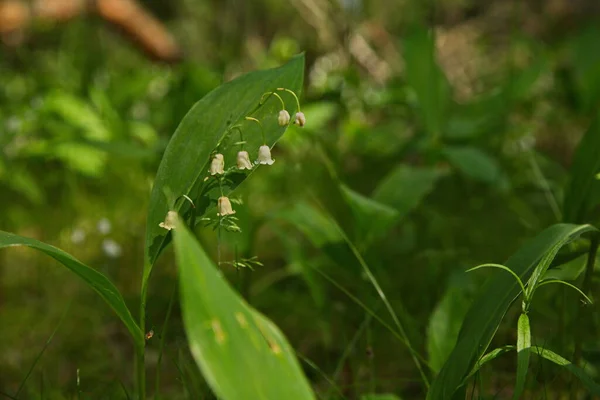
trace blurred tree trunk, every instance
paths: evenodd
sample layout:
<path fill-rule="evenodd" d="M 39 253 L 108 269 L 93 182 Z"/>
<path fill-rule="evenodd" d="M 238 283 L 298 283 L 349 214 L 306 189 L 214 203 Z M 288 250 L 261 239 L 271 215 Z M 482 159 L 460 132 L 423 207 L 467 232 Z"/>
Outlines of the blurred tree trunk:
<path fill-rule="evenodd" d="M 153 16 L 141 5 L 135 0 L 36 0 L 30 4 L 20 0 L 0 0 L 0 36 L 5 44 L 12 46 L 21 45 L 24 41 L 26 32 L 33 22 L 37 20 L 64 22 L 88 13 L 94 13 L 116 26 L 153 58 L 169 62 L 178 61 L 181 57 L 181 51 L 176 41 L 160 21 Z"/>

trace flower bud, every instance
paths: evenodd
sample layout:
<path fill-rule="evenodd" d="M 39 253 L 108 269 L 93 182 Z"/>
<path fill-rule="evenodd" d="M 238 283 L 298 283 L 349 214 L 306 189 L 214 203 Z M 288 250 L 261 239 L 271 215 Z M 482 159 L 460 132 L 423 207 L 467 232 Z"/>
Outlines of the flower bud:
<path fill-rule="evenodd" d="M 278 121 L 279 125 L 282 126 L 288 125 L 290 121 L 290 115 L 287 110 L 282 110 L 279 112 Z"/>
<path fill-rule="evenodd" d="M 248 170 L 252 169 L 252 164 L 249 159 L 249 155 L 247 151 L 239 151 L 237 155 L 237 168 L 241 170 L 248 169 Z"/>
<path fill-rule="evenodd" d="M 300 127 L 304 127 L 306 120 L 305 115 L 301 112 L 297 112 L 295 116 L 295 124 L 299 125 Z"/>
<path fill-rule="evenodd" d="M 221 154 L 216 154 L 212 160 L 211 163 L 209 171 L 211 176 L 212 175 L 223 174 L 224 172 L 224 156 Z"/>
<path fill-rule="evenodd" d="M 219 216 L 223 216 L 232 215 L 236 213 L 237 212 L 232 209 L 231 203 L 228 197 L 222 196 L 218 198 L 218 211 L 217 215 Z"/>
<path fill-rule="evenodd" d="M 265 145 L 259 147 L 258 158 L 257 162 L 260 164 L 267 165 L 271 165 L 276 161 L 272 159 L 271 152 L 269 146 Z"/>
<path fill-rule="evenodd" d="M 169 230 L 175 229 L 176 224 L 177 220 L 177 212 L 175 211 L 168 211 L 164 222 L 159 223 L 159 227 Z"/>

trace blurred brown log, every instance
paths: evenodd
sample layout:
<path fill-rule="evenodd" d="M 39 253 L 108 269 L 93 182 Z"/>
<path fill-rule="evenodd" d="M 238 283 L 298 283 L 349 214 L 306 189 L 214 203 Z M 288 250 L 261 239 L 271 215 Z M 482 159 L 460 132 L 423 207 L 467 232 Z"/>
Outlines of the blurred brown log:
<path fill-rule="evenodd" d="M 152 57 L 159 60 L 170 62 L 178 61 L 181 57 L 181 51 L 174 38 L 161 22 L 156 19 L 135 0 L 36 0 L 30 5 L 21 0 L 0 0 L 0 37 L 6 45 L 17 46 L 23 42 L 24 34 L 34 20 L 42 20 L 60 22 L 66 21 L 83 15 L 87 13 L 96 13 L 101 17 L 117 27 Z"/>

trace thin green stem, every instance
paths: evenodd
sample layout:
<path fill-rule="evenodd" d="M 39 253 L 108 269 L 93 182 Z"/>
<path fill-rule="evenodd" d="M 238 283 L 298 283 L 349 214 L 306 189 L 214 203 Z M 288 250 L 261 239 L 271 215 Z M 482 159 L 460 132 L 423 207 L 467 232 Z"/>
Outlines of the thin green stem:
<path fill-rule="evenodd" d="M 266 139 L 263 125 L 262 124 L 259 120 L 253 117 L 246 116 L 245 119 L 249 121 L 252 121 L 256 123 L 260 126 L 261 130 L 262 140 L 263 138 L 263 144 L 266 144 Z"/>
<path fill-rule="evenodd" d="M 236 125 L 232 127 L 231 126 L 230 130 L 238 130 L 238 131 L 240 135 L 240 141 L 239 143 L 241 147 L 241 150 L 244 150 L 245 140 L 244 142 L 243 132 L 240 126 L 238 125 Z"/>
<path fill-rule="evenodd" d="M 551 279 L 543 281 L 537 286 L 540 287 L 547 284 L 556 283 L 562 284 L 567 286 L 570 287 L 575 290 L 584 297 L 588 304 L 593 304 L 593 302 L 584 292 L 574 285 L 565 281 L 557 279 Z"/>
<path fill-rule="evenodd" d="M 330 388 L 336 391 L 342 398 L 346 398 L 345 397 L 343 393 L 333 380 L 327 376 L 327 374 L 319 368 L 316 364 L 306 357 L 304 356 L 300 353 L 296 352 L 296 355 L 310 367 L 316 371 L 319 374 L 327 381 L 330 386 Z M 325 397 L 328 398 L 330 397 Z"/>
<path fill-rule="evenodd" d="M 292 90 L 285 88 L 277 88 L 278 91 L 284 91 L 289 93 L 293 95 L 297 104 L 297 112 L 299 112 L 301 111 L 300 107 L 300 103 L 298 98 L 296 94 Z"/>
<path fill-rule="evenodd" d="M 343 369 L 345 362 L 352 352 L 364 330 L 368 327 L 371 321 L 372 316 L 367 313 L 367 315 L 354 335 L 350 342 L 347 346 L 339 360 L 334 371 L 332 379 L 335 383 L 338 380 Z M 326 394 L 325 398 L 328 399 L 332 398 L 330 389 Z"/>
<path fill-rule="evenodd" d="M 356 247 L 351 241 L 343 230 L 321 204 L 316 200 L 322 210 L 325 212 L 327 217 L 346 243 L 361 266 L 365 274 L 381 299 L 392 318 L 402 338 L 403 343 L 406 345 L 411 355 L 413 361 L 418 370 L 427 391 L 429 388 L 429 381 L 424 371 L 420 361 L 420 356 L 411 344 L 405 329 L 395 312 L 378 282 L 371 270 Z M 372 315 L 378 319 L 373 313 Z M 365 307 L 367 311 L 369 310 Z"/>
<path fill-rule="evenodd" d="M 145 398 L 146 385 L 145 380 L 145 339 L 140 344 L 135 346 L 135 362 L 134 364 L 136 380 L 136 392 L 138 400 L 144 400 Z M 139 324 L 142 334 L 145 333 L 146 312 L 147 290 L 148 288 L 149 274 L 148 277 L 142 281 L 141 296 L 139 314 Z M 146 265 L 144 271 L 148 270 L 151 271 L 151 266 Z M 149 260 L 144 262 L 149 263 Z"/>
<path fill-rule="evenodd" d="M 57 325 L 45 343 L 42 349 L 38 354 L 20 385 L 15 395 L 16 398 L 18 398 L 33 370 L 47 349 L 64 320 L 70 307 L 70 303 L 65 309 Z"/>
<path fill-rule="evenodd" d="M 261 106 L 267 100 L 263 98 L 266 96 L 268 96 L 267 98 L 271 96 L 272 95 L 276 96 L 279 100 L 281 104 L 282 108 L 282 110 L 285 110 L 285 104 L 282 98 L 275 92 L 265 92 L 261 97 L 261 99 L 259 103 Z"/>
<path fill-rule="evenodd" d="M 351 292 L 341 285 L 331 277 L 324 272 L 317 268 L 309 264 L 309 268 L 310 267 L 328 281 L 345 294 L 355 303 L 359 306 L 377 321 L 384 327 L 397 339 L 403 344 L 408 347 L 410 345 L 405 340 L 400 333 L 399 333 L 379 316 L 376 312 L 372 310 L 368 307 L 355 296 Z M 421 361 L 431 369 L 425 359 L 421 355 L 417 353 L 417 355 Z"/>
<path fill-rule="evenodd" d="M 582 292 L 585 294 L 590 294 L 595 261 L 599 245 L 600 236 L 596 235 L 591 238 L 590 245 L 584 278 L 582 286 Z M 574 350 L 573 364 L 578 365 L 582 357 L 583 333 L 584 329 L 578 329 L 576 335 L 575 352 Z M 582 313 L 580 308 L 578 308 L 578 319 L 579 321 Z"/>
<path fill-rule="evenodd" d="M 168 322 L 169 322 L 173 307 L 175 296 L 176 298 L 177 287 L 178 281 L 176 280 L 174 284 L 169 302 L 167 311 L 160 336 L 159 353 L 156 368 L 155 391 L 155 399 L 158 399 L 160 387 L 160 380 L 161 364 L 164 350 L 165 340 L 167 332 Z"/>
<path fill-rule="evenodd" d="M 490 263 L 486 263 L 469 269 L 464 272 L 470 272 L 478 269 L 485 268 L 498 268 L 506 271 L 510 273 L 515 279 L 518 283 L 521 289 L 523 294 L 525 295 L 525 287 L 518 275 L 513 271 L 509 268 L 503 265 L 499 264 Z"/>
<path fill-rule="evenodd" d="M 411 344 L 405 329 L 383 291 L 368 265 L 365 261 L 362 256 L 346 234 L 336 222 L 335 226 L 347 244 L 362 267 L 366 275 L 386 307 L 405 342 L 413 360 L 421 376 L 423 382 L 427 390 L 429 389 L 429 381 L 424 371 L 417 355 L 418 354 Z"/>

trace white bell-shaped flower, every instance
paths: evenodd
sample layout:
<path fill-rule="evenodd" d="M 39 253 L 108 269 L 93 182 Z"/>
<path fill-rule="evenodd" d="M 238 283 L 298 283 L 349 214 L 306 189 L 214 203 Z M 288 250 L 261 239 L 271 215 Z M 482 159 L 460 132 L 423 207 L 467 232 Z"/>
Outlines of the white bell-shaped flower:
<path fill-rule="evenodd" d="M 270 149 L 268 145 L 264 145 L 259 147 L 258 158 L 257 163 L 265 165 L 271 165 L 276 161 L 272 159 L 272 158 Z"/>
<path fill-rule="evenodd" d="M 301 112 L 297 112 L 295 116 L 295 124 L 299 125 L 300 127 L 304 127 L 306 120 L 305 115 Z"/>
<path fill-rule="evenodd" d="M 217 215 L 219 216 L 223 216 L 232 215 L 236 213 L 236 211 L 232 209 L 232 206 L 230 201 L 228 197 L 222 196 L 218 198 L 218 211 Z"/>
<path fill-rule="evenodd" d="M 175 229 L 177 221 L 177 212 L 175 211 L 168 211 L 164 222 L 159 223 L 159 227 L 169 230 Z"/>
<path fill-rule="evenodd" d="M 221 154 L 216 154 L 212 160 L 211 163 L 209 171 L 211 176 L 212 175 L 223 174 L 224 172 L 224 156 Z"/>
<path fill-rule="evenodd" d="M 252 169 L 252 164 L 249 158 L 249 155 L 247 151 L 239 151 L 237 155 L 237 168 L 241 170 L 248 169 L 248 170 Z"/>
<path fill-rule="evenodd" d="M 284 109 L 279 112 L 278 118 L 278 122 L 280 126 L 284 126 L 289 124 L 291 118 L 290 115 L 287 110 Z"/>

